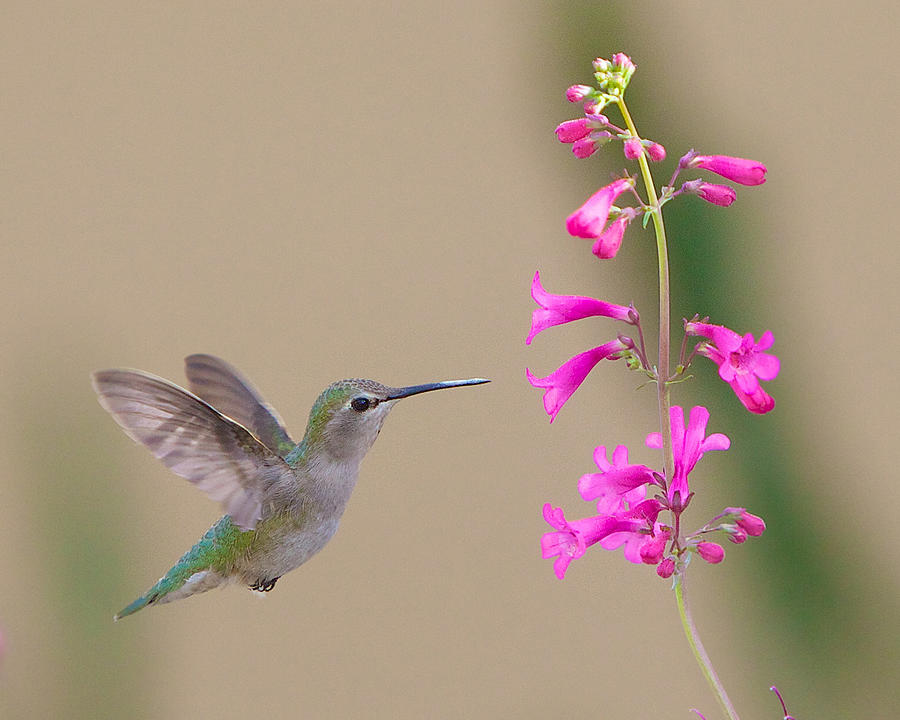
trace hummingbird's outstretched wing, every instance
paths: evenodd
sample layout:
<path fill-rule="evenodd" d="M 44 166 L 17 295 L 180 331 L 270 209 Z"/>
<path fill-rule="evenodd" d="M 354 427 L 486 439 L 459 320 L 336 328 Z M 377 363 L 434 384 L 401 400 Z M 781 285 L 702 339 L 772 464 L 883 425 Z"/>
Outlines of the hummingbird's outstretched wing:
<path fill-rule="evenodd" d="M 221 504 L 237 526 L 244 530 L 254 529 L 261 516 L 262 505 L 285 492 L 296 491 L 296 477 L 287 463 L 258 441 L 247 429 L 223 415 L 203 400 L 167 380 L 141 371 L 114 369 L 93 373 L 93 384 L 100 403 L 131 438 L 143 444 L 172 471 L 188 480 Z"/>
<path fill-rule="evenodd" d="M 231 418 L 249 430 L 267 447 L 278 456 L 285 457 L 295 445 L 285 430 L 284 425 L 274 408 L 267 404 L 242 374 L 223 360 L 207 354 L 194 354 L 185 358 L 185 370 L 190 390 L 223 414 Z"/>

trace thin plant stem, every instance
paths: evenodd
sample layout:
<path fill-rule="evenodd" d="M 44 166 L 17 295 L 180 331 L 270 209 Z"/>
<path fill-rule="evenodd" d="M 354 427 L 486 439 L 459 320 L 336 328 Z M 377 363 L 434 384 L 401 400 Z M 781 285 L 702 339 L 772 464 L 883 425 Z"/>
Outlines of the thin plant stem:
<path fill-rule="evenodd" d="M 693 620 L 685 594 L 685 574 L 683 571 L 675 576 L 675 593 L 680 616 L 685 633 L 693 654 L 725 713 L 730 720 L 740 720 L 738 715 L 720 680 L 702 643 Z"/>
<path fill-rule="evenodd" d="M 663 451 L 665 475 L 670 482 L 674 475 L 674 459 L 669 415 L 670 397 L 668 382 L 670 378 L 670 294 L 669 271 L 666 234 L 658 198 L 646 154 L 642 152 L 638 159 L 642 177 L 646 190 L 657 243 L 659 278 L 659 337 L 657 375 L 658 404 Z M 634 138 L 640 138 L 623 98 L 619 97 L 616 102 L 621 112 L 628 130 Z"/>

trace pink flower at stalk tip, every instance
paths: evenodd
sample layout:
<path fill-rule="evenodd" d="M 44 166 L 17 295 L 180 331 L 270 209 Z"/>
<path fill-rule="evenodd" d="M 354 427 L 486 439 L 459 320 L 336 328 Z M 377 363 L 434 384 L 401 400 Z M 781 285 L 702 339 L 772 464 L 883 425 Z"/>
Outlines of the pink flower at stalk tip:
<path fill-rule="evenodd" d="M 638 318 L 638 312 L 632 307 L 626 307 L 583 296 L 557 295 L 546 292 L 542 286 L 538 270 L 534 277 L 531 290 L 532 297 L 539 307 L 533 311 L 531 330 L 526 340 L 526 344 L 530 344 L 534 337 L 547 328 L 589 317 L 600 316 L 607 317 L 634 325 Z"/>
<path fill-rule="evenodd" d="M 688 169 L 698 168 L 708 170 L 734 182 L 748 186 L 762 185 L 766 180 L 765 176 L 767 169 L 765 165 L 756 161 L 747 159 L 722 155 L 699 155 L 691 151 L 680 160 L 680 167 Z"/>
<path fill-rule="evenodd" d="M 724 549 L 716 543 L 704 541 L 697 544 L 697 551 L 701 558 L 712 564 L 716 564 L 720 562 L 724 559 Z"/>
<path fill-rule="evenodd" d="M 775 407 L 775 400 L 760 386 L 760 380 L 767 381 L 774 379 L 780 371 L 780 362 L 777 357 L 764 352 L 771 347 L 774 341 L 772 332 L 766 331 L 761 335 L 759 341 L 755 341 L 751 332 L 742 336 L 726 327 L 702 322 L 686 322 L 685 329 L 686 334 L 704 337 L 711 341 L 700 344 L 696 352 L 717 363 L 720 378 L 729 384 L 742 404 L 751 412 L 761 415 L 770 411 Z"/>
<path fill-rule="evenodd" d="M 566 225 L 569 234 L 579 238 L 594 239 L 600 237 L 606 224 L 612 206 L 619 195 L 634 186 L 634 180 L 629 177 L 617 180 L 594 193 L 584 204 L 567 218 Z"/>
<path fill-rule="evenodd" d="M 696 406 L 691 409 L 687 428 L 685 428 L 683 409 L 679 406 L 671 406 L 670 411 L 670 421 L 675 469 L 673 478 L 668 479 L 667 498 L 675 507 L 683 507 L 690 494 L 688 476 L 704 453 L 713 450 L 727 450 L 730 446 L 730 439 L 722 433 L 714 433 L 705 437 L 706 428 L 709 418 L 709 411 L 704 406 Z M 658 431 L 647 435 L 646 446 L 657 449 L 662 449 L 662 436 Z M 679 499 L 676 504 L 676 493 Z"/>
<path fill-rule="evenodd" d="M 617 339 L 574 356 L 549 376 L 542 378 L 537 378 L 526 368 L 526 374 L 529 382 L 535 387 L 545 389 L 543 400 L 544 408 L 552 423 L 560 410 L 594 367 L 603 359 L 618 359 L 623 351 L 633 348 L 633 342 L 625 338 Z"/>

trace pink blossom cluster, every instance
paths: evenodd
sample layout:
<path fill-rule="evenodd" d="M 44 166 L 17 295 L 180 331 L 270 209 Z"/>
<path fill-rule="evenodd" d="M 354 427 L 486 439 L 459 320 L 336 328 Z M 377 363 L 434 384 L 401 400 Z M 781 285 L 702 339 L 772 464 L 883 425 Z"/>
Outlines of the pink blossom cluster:
<path fill-rule="evenodd" d="M 619 444 L 608 459 L 606 447 L 597 447 L 593 458 L 600 472 L 585 474 L 577 484 L 582 499 L 595 504 L 596 513 L 576 520 L 567 519 L 562 509 L 547 503 L 542 510 L 545 521 L 553 528 L 541 538 L 542 557 L 554 559 L 554 572 L 562 579 L 572 560 L 583 556 L 593 544 L 612 551 L 620 547 L 629 562 L 654 565 L 659 576 L 666 578 L 683 568 L 694 554 L 712 564 L 724 559 L 724 547 L 712 539 L 717 532 L 736 544 L 765 531 L 764 520 L 740 507 L 729 507 L 693 532 L 685 533 L 681 517 L 694 496 L 689 477 L 705 452 L 730 448 L 730 439 L 722 433 L 705 434 L 710 414 L 704 406 L 691 407 L 686 421 L 683 407 L 671 406 L 664 427 L 671 436 L 673 466 L 669 476 L 646 465 L 629 463 L 628 448 Z M 601 344 L 571 357 L 549 376 L 537 377 L 527 368 L 526 375 L 532 385 L 543 390 L 543 406 L 552 421 L 600 361 L 624 359 L 628 368 L 638 370 L 660 384 L 680 378 L 698 354 L 717 364 L 719 377 L 728 384 L 746 409 L 757 414 L 769 413 L 776 404 L 760 383 L 775 379 L 781 367 L 777 357 L 766 352 L 773 344 L 773 334 L 767 330 L 758 339 L 696 317 L 684 323 L 684 339 L 678 371 L 672 376 L 662 377 L 646 351 L 640 315 L 633 305 L 620 305 L 585 296 L 551 294 L 544 289 L 539 273 L 535 273 L 530 293 L 537 304 L 526 343 L 548 328 L 591 317 L 604 317 L 633 327 L 633 337 L 618 332 Z M 638 217 L 645 223 L 667 203 L 681 195 L 693 194 L 716 206 L 728 206 L 737 199 L 734 187 L 698 179 L 685 180 L 676 190 L 676 180 L 682 171 L 708 171 L 739 185 L 753 186 L 765 183 L 766 167 L 753 160 L 723 155 L 701 155 L 692 150 L 680 158 L 669 183 L 644 201 L 636 189 L 635 178 L 625 175 L 600 188 L 565 221 L 568 234 L 593 241 L 592 254 L 604 260 L 617 256 L 627 227 Z M 586 158 L 611 141 L 622 141 L 625 157 L 641 163 L 643 177 L 649 182 L 649 162 L 664 162 L 667 153 L 661 144 L 639 137 L 621 99 L 636 66 L 621 52 L 610 59 L 594 60 L 596 87 L 575 84 L 566 91 L 567 100 L 584 104 L 584 116 L 561 123 L 555 130 L 559 141 L 571 145 L 576 158 Z M 603 112 L 607 106 L 619 106 L 627 127 L 616 127 Z M 648 448 L 663 449 L 662 433 L 650 432 L 644 441 Z M 634 205 L 617 207 L 620 197 L 632 198 Z M 688 356 L 688 339 L 697 339 Z"/>
<path fill-rule="evenodd" d="M 596 502 L 597 514 L 576 520 L 566 520 L 562 509 L 545 503 L 543 517 L 553 530 L 544 534 L 541 540 L 542 557 L 554 560 L 554 571 L 558 578 L 563 579 L 571 561 L 584 555 L 587 549 L 596 544 L 608 551 L 623 547 L 624 556 L 630 562 L 654 565 L 659 576 L 668 579 L 692 552 L 711 564 L 724 560 L 724 547 L 705 538 L 716 532 L 723 532 L 733 543 L 742 543 L 750 536 L 760 536 L 765 529 L 764 521 L 744 508 L 729 507 L 700 529 L 683 537 L 677 532 L 681 515 L 693 496 L 688 477 L 705 451 L 729 449 L 730 439 L 721 433 L 705 434 L 710 414 L 704 406 L 694 406 L 685 427 L 683 408 L 674 405 L 670 410 L 676 473 L 670 482 L 646 465 L 629 463 L 627 447 L 618 445 L 609 461 L 605 446 L 596 447 L 594 459 L 600 472 L 585 474 L 578 482 L 579 493 L 585 501 Z M 660 448 L 661 434 L 654 432 L 647 435 L 646 445 L 651 448 Z M 663 510 L 670 510 L 675 521 L 670 526 L 661 522 L 658 517 Z M 656 495 L 647 498 L 648 489 L 656 489 Z"/>

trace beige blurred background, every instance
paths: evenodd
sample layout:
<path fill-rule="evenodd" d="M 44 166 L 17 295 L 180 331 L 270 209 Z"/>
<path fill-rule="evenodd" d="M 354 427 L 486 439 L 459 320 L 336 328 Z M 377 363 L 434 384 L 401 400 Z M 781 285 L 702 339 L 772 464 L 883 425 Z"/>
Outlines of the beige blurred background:
<path fill-rule="evenodd" d="M 897 353 L 898 253 L 891 213 L 898 184 L 896 4 L 484 2 L 453 3 L 4 3 L 0 56 L 2 62 L 0 405 L 0 557 L 0 717 L 543 718 L 690 717 L 690 706 L 717 718 L 715 703 L 688 651 L 667 584 L 611 553 L 589 552 L 560 583 L 539 556 L 540 508 L 548 500 L 587 515 L 574 487 L 597 444 L 628 443 L 635 459 L 654 461 L 640 442 L 655 425 L 652 394 L 615 364 L 599 368 L 550 427 L 523 367 L 547 374 L 570 355 L 609 339 L 610 325 L 594 320 L 545 333 L 527 349 L 530 276 L 540 267 L 547 289 L 653 307 L 650 235 L 631 228 L 618 261 L 601 265 L 563 230 L 562 219 L 625 162 L 617 154 L 577 163 L 551 134 L 557 122 L 575 116 L 561 95 L 568 84 L 590 81 L 590 59 L 624 49 L 638 64 L 632 109 L 645 134 L 666 144 L 673 160 L 689 148 L 758 158 L 770 167 L 766 186 L 742 190 L 730 210 L 694 205 L 699 225 L 716 222 L 731 239 L 717 245 L 722 302 L 740 300 L 741 314 L 717 318 L 742 330 L 773 329 L 784 371 L 771 388 L 779 407 L 766 419 L 739 415 L 707 366 L 679 399 L 690 403 L 716 392 L 712 429 L 731 434 L 734 448 L 697 468 L 696 524 L 726 505 L 749 505 L 769 520 L 768 534 L 729 552 L 723 566 L 691 567 L 696 620 L 742 717 L 780 718 L 768 685 L 779 684 L 797 718 L 890 717 L 898 699 Z M 113 626 L 111 615 L 144 590 L 221 515 L 217 507 L 127 439 L 96 403 L 87 378 L 93 369 L 129 365 L 182 381 L 182 357 L 193 352 L 218 353 L 250 376 L 299 437 L 315 395 L 333 379 L 361 375 L 396 385 L 483 374 L 492 385 L 414 398 L 396 408 L 368 459 L 339 533 L 324 551 L 262 600 L 236 587 L 148 610 Z M 677 295 L 694 277 L 677 248 L 689 235 L 673 239 Z M 708 307 L 676 307 L 676 313 L 716 313 L 716 297 Z"/>

